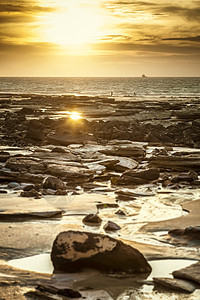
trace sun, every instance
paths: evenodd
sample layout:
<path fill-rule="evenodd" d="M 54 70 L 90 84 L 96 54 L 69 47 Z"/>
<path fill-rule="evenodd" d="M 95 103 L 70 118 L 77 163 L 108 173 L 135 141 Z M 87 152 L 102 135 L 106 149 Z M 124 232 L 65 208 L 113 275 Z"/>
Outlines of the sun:
<path fill-rule="evenodd" d="M 81 113 L 74 111 L 69 114 L 70 119 L 74 120 L 72 121 L 77 121 L 81 119 L 82 118 Z"/>
<path fill-rule="evenodd" d="M 44 33 L 45 39 L 49 42 L 59 45 L 77 45 L 86 44 L 92 42 L 100 36 L 101 19 L 101 15 L 96 7 L 83 6 L 80 2 L 74 1 L 69 0 L 64 8 L 60 11 L 55 12 L 49 15 L 46 21 Z"/>

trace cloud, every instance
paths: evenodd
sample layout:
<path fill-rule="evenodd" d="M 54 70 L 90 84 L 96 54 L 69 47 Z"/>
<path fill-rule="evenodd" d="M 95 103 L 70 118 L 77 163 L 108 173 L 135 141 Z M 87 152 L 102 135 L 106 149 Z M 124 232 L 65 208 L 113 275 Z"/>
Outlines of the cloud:
<path fill-rule="evenodd" d="M 14 12 L 23 13 L 46 12 L 51 12 L 56 9 L 49 7 L 45 7 L 32 4 L 27 5 L 27 3 L 23 2 L 25 3 L 21 2 L 23 3 L 16 5 L 17 4 L 5 3 L 1 3 L 0 6 L 0 13 L 5 12 L 9 13 Z"/>
<path fill-rule="evenodd" d="M 169 40 L 176 40 L 174 41 L 178 40 L 176 41 L 180 40 L 185 41 L 200 42 L 200 36 L 196 36 L 192 37 L 185 37 L 181 38 L 183 37 L 171 38 L 165 38 L 161 40 L 171 41 Z"/>

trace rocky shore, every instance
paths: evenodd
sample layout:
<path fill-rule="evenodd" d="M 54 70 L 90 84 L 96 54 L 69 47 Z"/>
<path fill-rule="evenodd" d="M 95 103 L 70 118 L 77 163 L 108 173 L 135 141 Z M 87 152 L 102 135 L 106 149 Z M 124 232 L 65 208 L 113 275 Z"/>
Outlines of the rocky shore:
<path fill-rule="evenodd" d="M 85 299 L 166 299 L 199 299 L 200 295 L 199 251 L 200 239 L 200 177 L 200 102 L 198 98 L 185 101 L 151 101 L 129 99 L 121 101 L 110 98 L 62 95 L 22 95 L 0 94 L 0 101 L 0 206 L 1 233 L 0 244 L 0 299 L 67 299 L 74 298 Z M 10 264 L 10 260 L 52 252 L 51 256 L 54 267 L 54 275 L 49 275 L 38 271 L 32 272 L 27 264 L 24 268 L 15 268 Z M 148 264 L 158 258 L 161 266 L 169 258 L 174 260 L 187 259 L 191 260 L 191 266 L 186 266 L 186 271 L 175 267 L 167 277 L 159 275 L 154 279 L 148 277 L 153 267 Z M 68 247 L 60 246 L 55 249 L 55 242 L 61 232 L 67 237 L 73 240 L 72 246 L 80 239 L 77 248 L 72 248 L 76 255 L 77 263 L 72 262 Z M 62 254 L 68 260 L 61 262 L 58 253 Z M 77 269 L 75 274 L 69 275 L 72 269 Z M 151 290 L 145 290 L 145 286 L 150 286 Z M 139 264 L 141 254 L 143 263 Z M 140 253 L 136 259 L 136 250 Z M 122 253 L 128 253 L 126 259 Z M 79 112 L 74 117 L 72 112 Z M 115 264 L 115 256 L 119 264 Z M 59 271 L 65 271 L 63 276 Z M 192 294 L 186 296 L 184 292 Z"/>

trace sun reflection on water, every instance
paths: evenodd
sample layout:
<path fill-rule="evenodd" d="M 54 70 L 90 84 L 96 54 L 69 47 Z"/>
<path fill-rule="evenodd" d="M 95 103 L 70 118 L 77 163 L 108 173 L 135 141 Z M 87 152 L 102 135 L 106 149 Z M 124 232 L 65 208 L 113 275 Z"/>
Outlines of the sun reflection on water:
<path fill-rule="evenodd" d="M 74 111 L 69 114 L 70 119 L 74 120 L 72 121 L 77 121 L 81 119 L 82 118 L 81 113 Z"/>

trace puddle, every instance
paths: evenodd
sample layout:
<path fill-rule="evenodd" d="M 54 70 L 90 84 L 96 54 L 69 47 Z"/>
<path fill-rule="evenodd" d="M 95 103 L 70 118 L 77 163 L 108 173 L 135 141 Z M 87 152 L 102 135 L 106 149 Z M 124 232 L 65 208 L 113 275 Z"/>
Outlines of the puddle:
<path fill-rule="evenodd" d="M 53 270 L 53 266 L 50 258 L 50 254 L 45 253 L 47 254 L 41 254 L 33 256 L 27 257 L 20 259 L 9 260 L 9 265 L 11 265 L 11 266 L 22 270 L 26 270 L 41 273 L 52 274 Z"/>
<path fill-rule="evenodd" d="M 41 273 L 52 274 L 53 270 L 53 266 L 50 257 L 50 253 L 45 253 L 47 254 L 41 254 L 24 258 L 11 260 L 9 261 L 9 265 L 19 269 L 24 270 L 32 271 Z M 148 261 L 152 268 L 152 271 L 147 280 L 152 280 L 153 277 L 172 277 L 171 273 L 175 270 L 177 270 L 188 266 L 197 262 L 196 260 L 176 259 L 159 259 L 161 260 L 156 260 Z"/>

